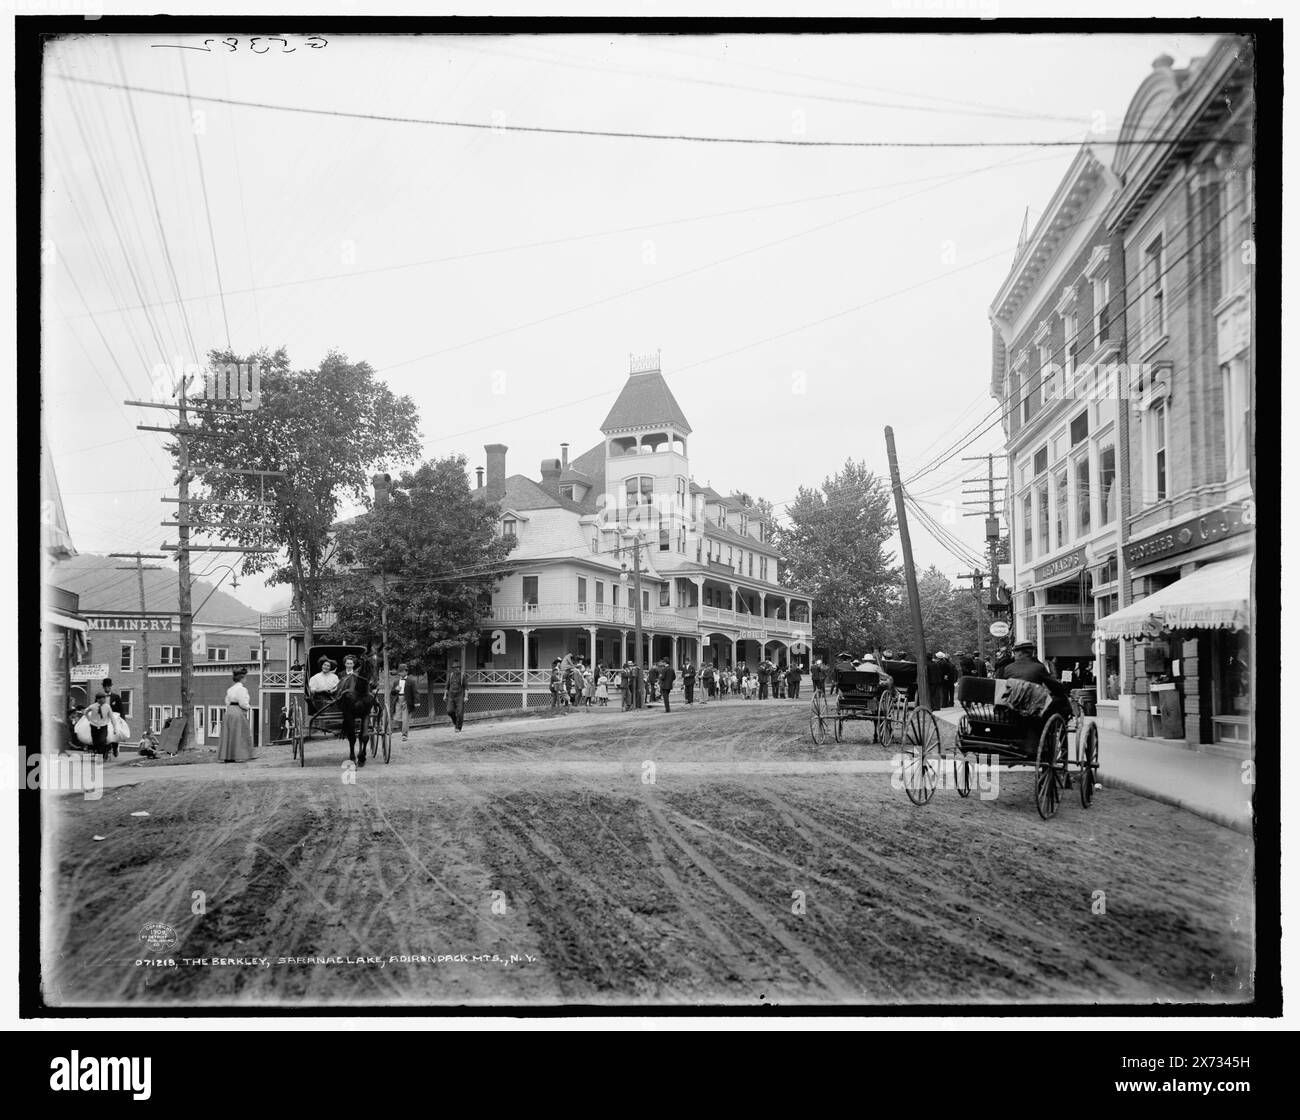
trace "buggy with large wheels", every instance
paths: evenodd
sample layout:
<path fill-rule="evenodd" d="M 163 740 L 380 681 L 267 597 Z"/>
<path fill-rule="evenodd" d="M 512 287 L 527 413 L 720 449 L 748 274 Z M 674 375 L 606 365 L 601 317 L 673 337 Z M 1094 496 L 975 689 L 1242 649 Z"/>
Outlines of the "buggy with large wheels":
<path fill-rule="evenodd" d="M 1099 764 L 1099 738 L 1096 719 L 1082 715 L 1076 698 L 1070 697 L 1071 713 L 1068 718 L 1058 709 L 1036 714 L 1019 711 L 1004 703 L 1006 686 L 1017 683 L 964 675 L 957 682 L 956 699 L 963 712 L 958 725 L 953 761 L 957 790 L 963 798 L 970 793 L 971 764 L 969 754 L 988 755 L 1005 767 L 1031 767 L 1035 775 L 1035 804 L 1044 821 L 1056 813 L 1063 792 L 1077 780 L 1080 800 L 1085 809 L 1089 807 L 1096 787 Z M 1041 685 L 1017 682 L 1031 689 L 1046 689 Z M 1069 738 L 1074 733 L 1074 751 L 1071 757 Z"/>
<path fill-rule="evenodd" d="M 827 676 L 834 694 L 833 703 L 822 691 L 813 690 L 810 730 L 813 741 L 819 745 L 825 742 L 829 730 L 837 743 L 843 741 L 845 722 L 863 721 L 872 724 L 874 741 L 882 745 L 889 745 L 901 738 L 907 714 L 906 694 L 891 683 L 879 671 L 870 669 L 849 671 L 841 670 Z"/>
<path fill-rule="evenodd" d="M 381 753 L 386 764 L 391 760 L 391 716 L 386 695 L 376 695 L 373 685 L 374 668 L 363 647 L 351 645 L 320 645 L 311 647 L 303 677 L 302 692 L 291 697 L 285 712 L 286 733 L 292 745 L 292 758 L 305 767 L 305 746 L 313 736 L 342 738 L 349 720 L 353 720 L 361 752 L 359 764 L 364 765 L 367 747 L 372 758 Z M 326 693 L 312 693 L 309 688 L 312 669 L 318 668 L 325 658 L 339 667 L 349 655 L 356 660 L 360 687 L 350 689 L 342 679 L 339 689 Z"/>

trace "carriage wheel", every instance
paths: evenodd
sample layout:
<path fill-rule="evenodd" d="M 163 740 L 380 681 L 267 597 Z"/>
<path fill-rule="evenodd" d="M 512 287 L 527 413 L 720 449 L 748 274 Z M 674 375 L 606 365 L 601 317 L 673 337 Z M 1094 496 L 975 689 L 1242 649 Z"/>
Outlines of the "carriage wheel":
<path fill-rule="evenodd" d="M 905 701 L 901 700 L 898 690 L 889 689 L 880 696 L 877 713 L 877 739 L 883 745 L 888 746 L 902 739 L 905 719 Z"/>
<path fill-rule="evenodd" d="M 954 759 L 954 772 L 956 788 L 960 797 L 965 798 L 969 796 L 971 788 L 972 764 L 966 756 Z"/>
<path fill-rule="evenodd" d="M 917 805 L 928 804 L 937 788 L 942 742 L 937 723 L 928 709 L 916 708 L 903 729 L 902 776 L 904 787 L 910 799 Z"/>
<path fill-rule="evenodd" d="M 822 745 L 826 741 L 828 719 L 826 699 L 823 694 L 815 691 L 813 695 L 812 708 L 810 719 L 810 731 L 813 742 L 818 745 Z"/>
<path fill-rule="evenodd" d="M 1045 722 L 1039 741 L 1036 762 L 1036 804 L 1041 818 L 1046 820 L 1054 815 L 1059 805 L 1066 765 L 1067 733 L 1065 721 L 1060 715 L 1053 713 Z"/>
<path fill-rule="evenodd" d="M 1099 761 L 1099 739 L 1096 722 L 1089 721 L 1085 729 L 1080 729 L 1080 737 L 1082 741 L 1080 752 L 1080 772 L 1079 789 L 1082 806 L 1086 809 L 1090 806 L 1096 783 L 1096 773 Z"/>
<path fill-rule="evenodd" d="M 392 734 L 391 727 L 391 716 L 386 704 L 379 704 L 376 709 L 374 736 L 378 738 L 381 751 L 386 765 L 391 761 Z"/>
<path fill-rule="evenodd" d="M 300 767 L 305 767 L 305 742 L 307 730 L 307 718 L 306 705 L 301 697 L 294 697 L 291 709 L 291 724 L 290 733 L 293 753 L 292 758 L 298 760 Z"/>

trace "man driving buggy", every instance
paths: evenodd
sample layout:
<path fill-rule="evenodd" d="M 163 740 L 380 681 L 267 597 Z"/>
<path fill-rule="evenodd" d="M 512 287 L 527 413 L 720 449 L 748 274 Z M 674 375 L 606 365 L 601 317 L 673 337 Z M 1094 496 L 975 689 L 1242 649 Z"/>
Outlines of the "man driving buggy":
<path fill-rule="evenodd" d="M 1036 648 L 1034 642 L 1022 641 L 1012 646 L 1013 660 L 997 670 L 994 676 L 998 679 L 1024 680 L 1044 686 L 1052 694 L 1052 702 L 1046 714 L 1057 713 L 1067 720 L 1071 718 L 1073 711 L 1069 701 L 1069 691 L 1063 683 L 1051 675 L 1044 665 L 1035 658 Z"/>

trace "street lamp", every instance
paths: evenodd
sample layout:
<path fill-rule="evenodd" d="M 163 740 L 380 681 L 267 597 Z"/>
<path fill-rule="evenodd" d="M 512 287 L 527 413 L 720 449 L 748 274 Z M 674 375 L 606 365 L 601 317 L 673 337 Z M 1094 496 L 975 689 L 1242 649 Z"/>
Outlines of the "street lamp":
<path fill-rule="evenodd" d="M 642 642 L 642 602 L 640 552 L 643 539 L 643 531 L 627 526 L 621 532 L 622 538 L 629 543 L 633 553 L 631 572 L 633 583 L 635 639 L 634 666 L 634 706 L 640 710 L 643 706 L 641 662 Z M 629 576 L 628 564 L 623 563 L 619 578 L 626 587 Z"/>

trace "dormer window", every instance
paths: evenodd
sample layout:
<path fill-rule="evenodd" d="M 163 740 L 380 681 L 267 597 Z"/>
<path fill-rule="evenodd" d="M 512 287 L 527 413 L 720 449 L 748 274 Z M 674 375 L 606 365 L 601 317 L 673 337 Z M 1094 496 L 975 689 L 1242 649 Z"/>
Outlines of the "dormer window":
<path fill-rule="evenodd" d="M 517 538 L 517 520 L 512 517 L 504 517 L 501 522 L 502 530 L 502 536 L 508 538 Z"/>

